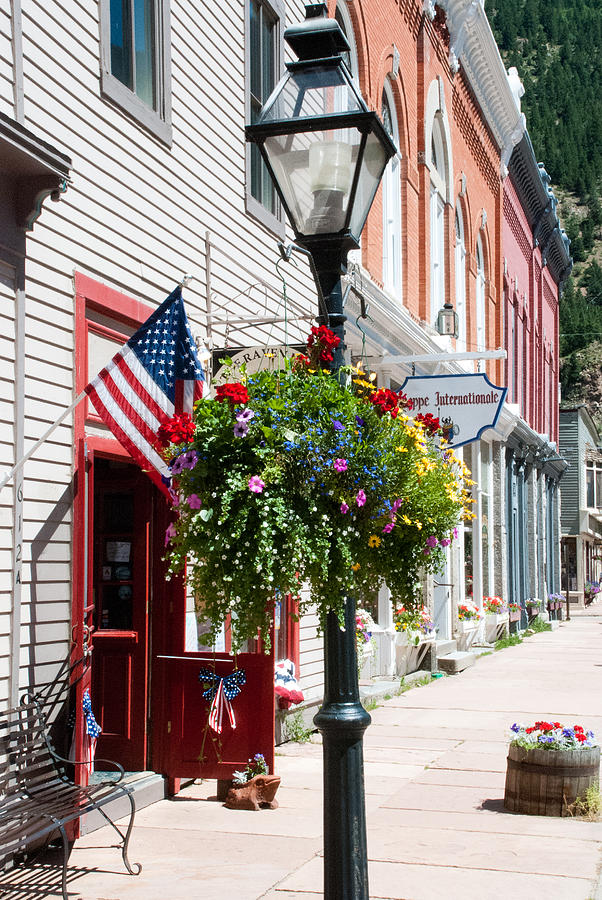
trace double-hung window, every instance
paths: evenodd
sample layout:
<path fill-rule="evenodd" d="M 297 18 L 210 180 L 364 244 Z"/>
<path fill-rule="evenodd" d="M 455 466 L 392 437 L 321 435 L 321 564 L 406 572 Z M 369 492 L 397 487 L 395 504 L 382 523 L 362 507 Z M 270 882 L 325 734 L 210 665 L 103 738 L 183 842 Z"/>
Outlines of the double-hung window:
<path fill-rule="evenodd" d="M 170 31 L 169 20 L 169 0 L 101 0 L 101 87 L 103 95 L 120 107 L 163 141 L 171 143 Z"/>
<path fill-rule="evenodd" d="M 262 107 L 274 88 L 281 72 L 283 59 L 281 35 L 284 16 L 284 6 L 281 0 L 248 0 L 247 25 L 247 122 L 256 122 Z M 255 144 L 247 144 L 247 184 L 246 197 L 247 211 L 276 233 L 283 233 L 282 218 L 278 198 L 267 169 Z"/>

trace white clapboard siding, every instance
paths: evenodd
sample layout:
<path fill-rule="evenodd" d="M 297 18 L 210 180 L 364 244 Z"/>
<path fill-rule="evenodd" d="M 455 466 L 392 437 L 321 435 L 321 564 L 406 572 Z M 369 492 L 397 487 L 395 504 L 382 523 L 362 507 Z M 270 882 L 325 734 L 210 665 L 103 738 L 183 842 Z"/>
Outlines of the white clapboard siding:
<path fill-rule="evenodd" d="M 10 3 L 3 3 L 0 7 L 0 111 L 6 115 L 12 116 L 14 112 L 13 70 L 12 31 Z"/>
<path fill-rule="evenodd" d="M 200 4 L 187 0 L 171 6 L 173 144 L 167 148 L 125 113 L 100 97 L 98 3 L 87 0 L 29 0 L 23 12 L 25 127 L 71 156 L 72 182 L 58 204 L 47 201 L 28 241 L 25 370 L 25 443 L 28 448 L 73 400 L 75 313 L 72 274 L 77 270 L 155 307 L 187 272 L 195 276 L 184 295 L 194 331 L 204 336 L 207 282 L 205 233 L 210 232 L 214 346 L 226 345 L 225 308 L 230 318 L 284 314 L 281 279 L 275 267 L 278 258 L 277 237 L 246 214 L 244 11 L 244 4 Z M 23 570 L 22 685 L 50 680 L 68 655 L 70 631 L 73 446 L 72 417 L 68 418 L 25 466 L 24 530 L 26 541 Z M 315 288 L 305 260 L 299 257 L 298 265 L 281 263 L 288 284 L 288 341 L 300 343 L 308 328 L 294 324 L 293 301 L 308 312 L 316 311 Z M 305 616 L 301 624 L 301 675 L 304 689 L 319 693 L 322 685 L 322 642 L 315 638 L 316 616 Z M 229 346 L 283 343 L 286 335 L 283 324 L 229 330 Z M 14 354 L 9 322 L 1 321 L 0 326 L 0 379 L 10 377 Z M 10 445 L 10 401 L 0 402 L 1 447 Z M 0 21 L 0 62 L 6 62 L 5 19 Z M 302 18 L 303 4 L 294 2 L 290 14 L 293 21 Z M 0 65 L 0 105 L 5 91 Z"/>
<path fill-rule="evenodd" d="M 15 385 L 14 348 L 15 323 L 14 269 L 0 259 L 0 341 L 0 354 L 4 363 L 2 368 L 3 376 L 0 385 L 0 476 L 10 469 L 15 462 L 14 426 Z M 14 490 L 12 482 L 0 492 L 0 578 L 0 703 L 5 702 L 9 694 L 10 646 L 11 621 L 13 598 L 13 564 Z"/>

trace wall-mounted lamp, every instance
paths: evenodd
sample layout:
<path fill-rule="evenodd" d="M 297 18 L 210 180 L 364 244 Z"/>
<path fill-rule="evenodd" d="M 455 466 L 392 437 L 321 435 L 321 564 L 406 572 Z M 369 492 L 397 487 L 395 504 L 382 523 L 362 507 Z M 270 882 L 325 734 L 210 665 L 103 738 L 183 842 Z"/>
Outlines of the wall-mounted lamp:
<path fill-rule="evenodd" d="M 439 312 L 437 318 L 437 330 L 439 334 L 457 338 L 459 334 L 459 322 L 458 315 L 451 303 L 447 302 Z"/>

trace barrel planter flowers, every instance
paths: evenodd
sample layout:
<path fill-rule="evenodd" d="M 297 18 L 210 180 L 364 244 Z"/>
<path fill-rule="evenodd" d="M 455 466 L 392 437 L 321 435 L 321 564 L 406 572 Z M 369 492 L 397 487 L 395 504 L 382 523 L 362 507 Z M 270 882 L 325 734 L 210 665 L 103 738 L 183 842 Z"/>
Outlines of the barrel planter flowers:
<path fill-rule="evenodd" d="M 510 727 L 515 736 L 509 746 L 504 802 L 505 808 L 510 811 L 532 815 L 563 816 L 572 815 L 572 806 L 576 800 L 585 797 L 587 790 L 599 783 L 600 763 L 600 748 L 592 732 L 579 725 L 565 726 L 558 722 L 539 721 L 528 727 L 515 723 Z"/>
<path fill-rule="evenodd" d="M 420 669 L 431 646 L 436 639 L 436 633 L 435 626 L 430 613 L 427 608 L 423 607 L 419 610 L 408 610 L 402 605 L 395 608 L 393 616 L 395 631 L 395 675 L 402 676 Z"/>

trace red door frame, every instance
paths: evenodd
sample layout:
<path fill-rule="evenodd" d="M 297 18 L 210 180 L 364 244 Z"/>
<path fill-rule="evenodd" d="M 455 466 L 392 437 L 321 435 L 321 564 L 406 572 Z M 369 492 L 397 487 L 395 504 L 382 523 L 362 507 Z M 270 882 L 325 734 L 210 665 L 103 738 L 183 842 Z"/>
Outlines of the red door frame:
<path fill-rule="evenodd" d="M 161 552 L 152 554 L 153 590 L 151 620 L 151 660 L 150 665 L 152 717 L 150 764 L 153 770 L 169 775 L 174 789 L 178 790 L 179 776 L 189 773 L 173 769 L 170 761 L 173 757 L 174 739 L 169 737 L 168 723 L 184 719 L 183 703 L 173 694 L 168 667 L 159 663 L 159 657 L 184 655 L 185 589 L 182 580 L 165 581 Z M 72 614 L 75 660 L 82 651 L 85 634 L 82 627 L 85 606 L 90 608 L 93 556 L 91 548 L 84 545 L 85 475 L 84 443 L 90 453 L 117 458 L 130 458 L 115 438 L 86 435 L 86 421 L 96 417 L 88 415 L 88 403 L 85 399 L 74 411 L 74 435 L 77 449 L 74 508 L 75 524 L 73 543 L 74 563 L 74 587 Z M 238 757 L 224 761 L 230 771 L 233 762 L 242 768 L 252 753 L 262 752 L 272 772 L 274 763 L 274 722 L 273 655 L 264 655 L 258 647 L 258 653 L 239 655 L 238 666 L 248 668 L 249 684 L 240 696 L 239 713 L 245 716 L 247 726 L 252 722 L 254 727 L 248 736 L 249 746 L 243 749 L 238 738 L 242 738 L 243 727 L 237 732 Z M 148 318 L 153 308 L 80 273 L 75 273 L 76 324 L 75 347 L 76 391 L 81 392 L 93 373 L 88 373 L 88 332 L 87 309 L 102 313 L 134 329 Z M 154 502 L 152 546 L 161 550 L 163 535 L 171 516 L 167 503 Z M 81 714 L 81 696 L 90 679 L 89 664 L 76 689 L 76 740 L 81 752 L 83 737 L 83 718 Z M 205 715 L 209 705 L 201 699 L 201 685 L 194 684 L 189 691 L 192 704 L 200 705 Z M 208 653 L 186 654 L 185 665 L 199 666 Z M 227 662 L 227 671 L 231 670 L 233 659 L 225 654 L 210 654 L 216 658 L 216 666 Z M 211 769 L 220 774 L 196 773 L 205 777 L 225 777 L 226 771 L 221 763 Z M 293 623 L 292 646 L 298 648 L 298 623 L 287 622 L 287 631 Z M 88 512 L 88 538 L 92 540 L 93 510 L 90 502 Z M 87 603 L 84 595 L 86 551 L 87 555 Z"/>

